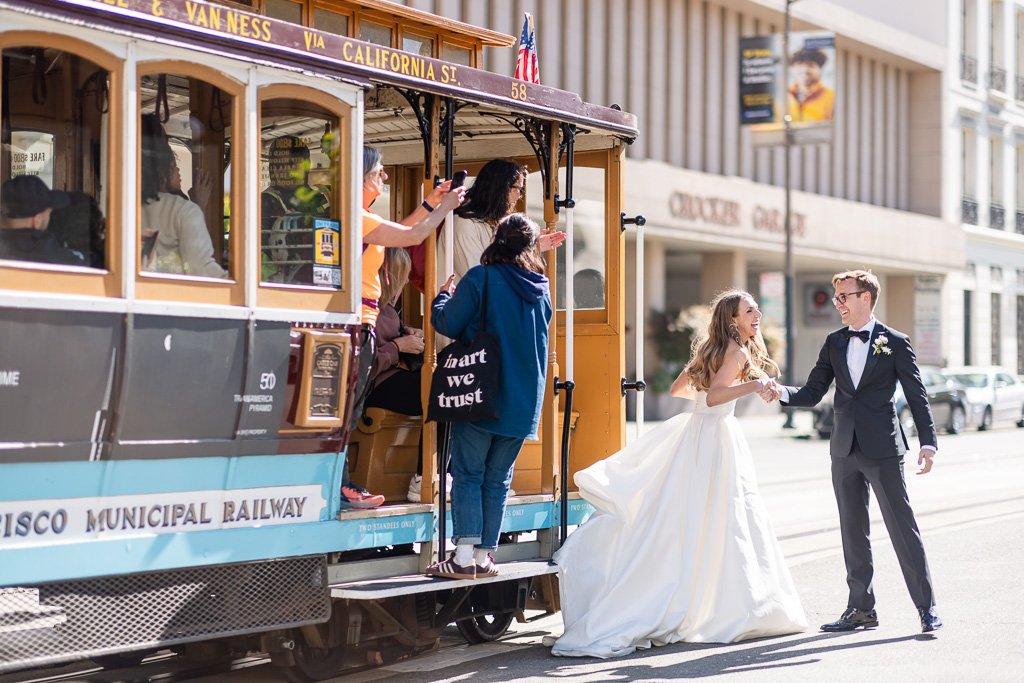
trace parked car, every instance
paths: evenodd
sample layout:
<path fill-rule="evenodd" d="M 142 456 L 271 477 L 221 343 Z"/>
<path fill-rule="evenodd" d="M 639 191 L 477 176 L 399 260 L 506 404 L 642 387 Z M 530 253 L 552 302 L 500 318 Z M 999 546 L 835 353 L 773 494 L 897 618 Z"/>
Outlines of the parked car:
<path fill-rule="evenodd" d="M 951 434 L 958 434 L 964 430 L 971 410 L 971 406 L 967 390 L 961 383 L 939 368 L 930 366 L 919 366 L 920 374 L 928 395 L 934 421 L 938 429 L 942 429 Z M 825 439 L 830 438 L 833 422 L 833 407 L 834 385 L 812 411 L 814 417 L 813 426 L 820 438 Z M 908 437 L 916 434 L 916 429 L 911 411 L 902 390 L 902 386 L 898 382 L 893 399 L 901 424 Z"/>
<path fill-rule="evenodd" d="M 974 425 L 980 430 L 989 429 L 994 422 L 1008 420 L 1015 421 L 1018 427 L 1024 427 L 1024 382 L 1009 369 L 998 366 L 965 366 L 957 368 L 950 368 L 946 371 L 965 386 L 970 405 L 969 424 Z"/>

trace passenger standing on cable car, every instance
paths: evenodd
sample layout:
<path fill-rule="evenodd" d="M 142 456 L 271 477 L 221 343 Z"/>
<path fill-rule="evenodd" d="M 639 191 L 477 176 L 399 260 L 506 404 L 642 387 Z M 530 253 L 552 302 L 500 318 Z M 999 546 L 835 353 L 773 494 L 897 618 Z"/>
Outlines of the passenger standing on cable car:
<path fill-rule="evenodd" d="M 440 333 L 469 343 L 479 328 L 485 284 L 487 300 L 484 314 L 487 333 L 498 336 L 501 358 L 498 400 L 499 420 L 452 423 L 451 438 L 453 538 L 457 547 L 452 556 L 427 568 L 427 575 L 450 578 L 473 578 L 495 576 L 499 571 L 489 553 L 496 549 L 516 459 L 526 438 L 536 439 L 543 399 L 548 352 L 548 328 L 553 312 L 548 280 L 536 247 L 541 229 L 524 214 L 511 214 L 498 224 L 494 240 L 481 256 L 481 265 L 469 270 L 456 288 L 450 277 L 432 303 L 431 322 Z"/>
<path fill-rule="evenodd" d="M 355 427 L 363 411 L 366 399 L 372 386 L 376 356 L 376 339 L 375 330 L 381 292 L 381 284 L 378 272 L 383 262 L 385 247 L 411 247 L 419 244 L 437 228 L 447 214 L 460 204 L 465 194 L 464 187 L 450 192 L 450 180 L 438 185 L 420 206 L 400 222 L 389 221 L 370 211 L 371 204 L 382 194 L 387 175 L 384 169 L 380 150 L 371 146 L 364 146 L 363 210 L 362 301 L 362 330 L 359 359 L 359 372 L 352 417 L 351 429 Z M 383 496 L 371 494 L 349 481 L 347 462 L 343 479 L 341 504 L 343 508 L 359 508 L 376 507 L 384 501 Z"/>
<path fill-rule="evenodd" d="M 453 225 L 453 263 L 456 286 L 470 269 L 480 264 L 480 259 L 486 248 L 492 243 L 498 222 L 513 212 L 517 204 L 524 195 L 527 175 L 526 169 L 515 162 L 505 159 L 493 159 L 483 166 L 466 195 L 466 201 L 456 210 Z M 561 246 L 565 239 L 565 232 L 542 233 L 538 240 L 538 251 L 546 251 Z M 438 239 L 438 281 L 443 281 L 450 274 L 444 271 L 448 242 L 446 233 L 442 231 Z M 415 276 L 409 280 L 416 284 Z"/>

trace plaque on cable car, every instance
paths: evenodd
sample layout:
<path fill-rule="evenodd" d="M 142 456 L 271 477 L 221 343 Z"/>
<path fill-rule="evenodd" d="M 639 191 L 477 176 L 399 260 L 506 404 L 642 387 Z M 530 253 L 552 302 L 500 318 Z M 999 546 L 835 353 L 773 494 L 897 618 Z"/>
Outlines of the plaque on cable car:
<path fill-rule="evenodd" d="M 342 414 L 347 385 L 349 355 L 351 339 L 349 334 L 308 329 L 305 333 L 303 353 L 303 373 L 295 424 L 304 427 L 324 427 L 331 428 L 343 425 Z"/>

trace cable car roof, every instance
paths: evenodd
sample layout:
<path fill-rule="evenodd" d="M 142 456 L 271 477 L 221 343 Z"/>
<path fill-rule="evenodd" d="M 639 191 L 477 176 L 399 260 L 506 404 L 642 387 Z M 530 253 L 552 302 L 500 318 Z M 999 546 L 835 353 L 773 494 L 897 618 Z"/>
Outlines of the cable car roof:
<path fill-rule="evenodd" d="M 421 23 L 450 31 L 479 40 L 483 46 L 498 47 L 510 47 L 516 44 L 518 39 L 512 36 L 451 19 L 387 0 L 349 0 L 366 9 L 381 11 Z"/>
<path fill-rule="evenodd" d="M 630 140 L 638 135 L 636 116 L 616 109 L 585 103 L 577 94 L 473 68 L 441 61 L 242 11 L 223 5 L 215 5 L 197 0 L 160 0 L 158 17 L 150 0 L 0 0 L 0 8 L 93 26 L 151 40 L 181 45 L 183 41 L 206 51 L 252 62 L 265 62 L 267 56 L 284 66 L 326 69 L 330 76 L 368 88 L 373 83 L 402 87 L 508 112 L 563 122 Z"/>

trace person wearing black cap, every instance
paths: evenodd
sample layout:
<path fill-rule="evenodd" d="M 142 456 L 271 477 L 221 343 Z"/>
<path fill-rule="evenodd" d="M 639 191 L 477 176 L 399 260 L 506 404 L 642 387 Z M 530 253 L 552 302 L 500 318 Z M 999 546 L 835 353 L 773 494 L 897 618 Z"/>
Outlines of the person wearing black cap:
<path fill-rule="evenodd" d="M 21 175 L 6 181 L 0 188 L 0 258 L 5 259 L 82 266 L 86 265 L 84 255 L 64 246 L 47 230 L 53 209 L 67 207 L 71 200 L 66 192 L 50 190 L 43 180 L 33 175 Z"/>

